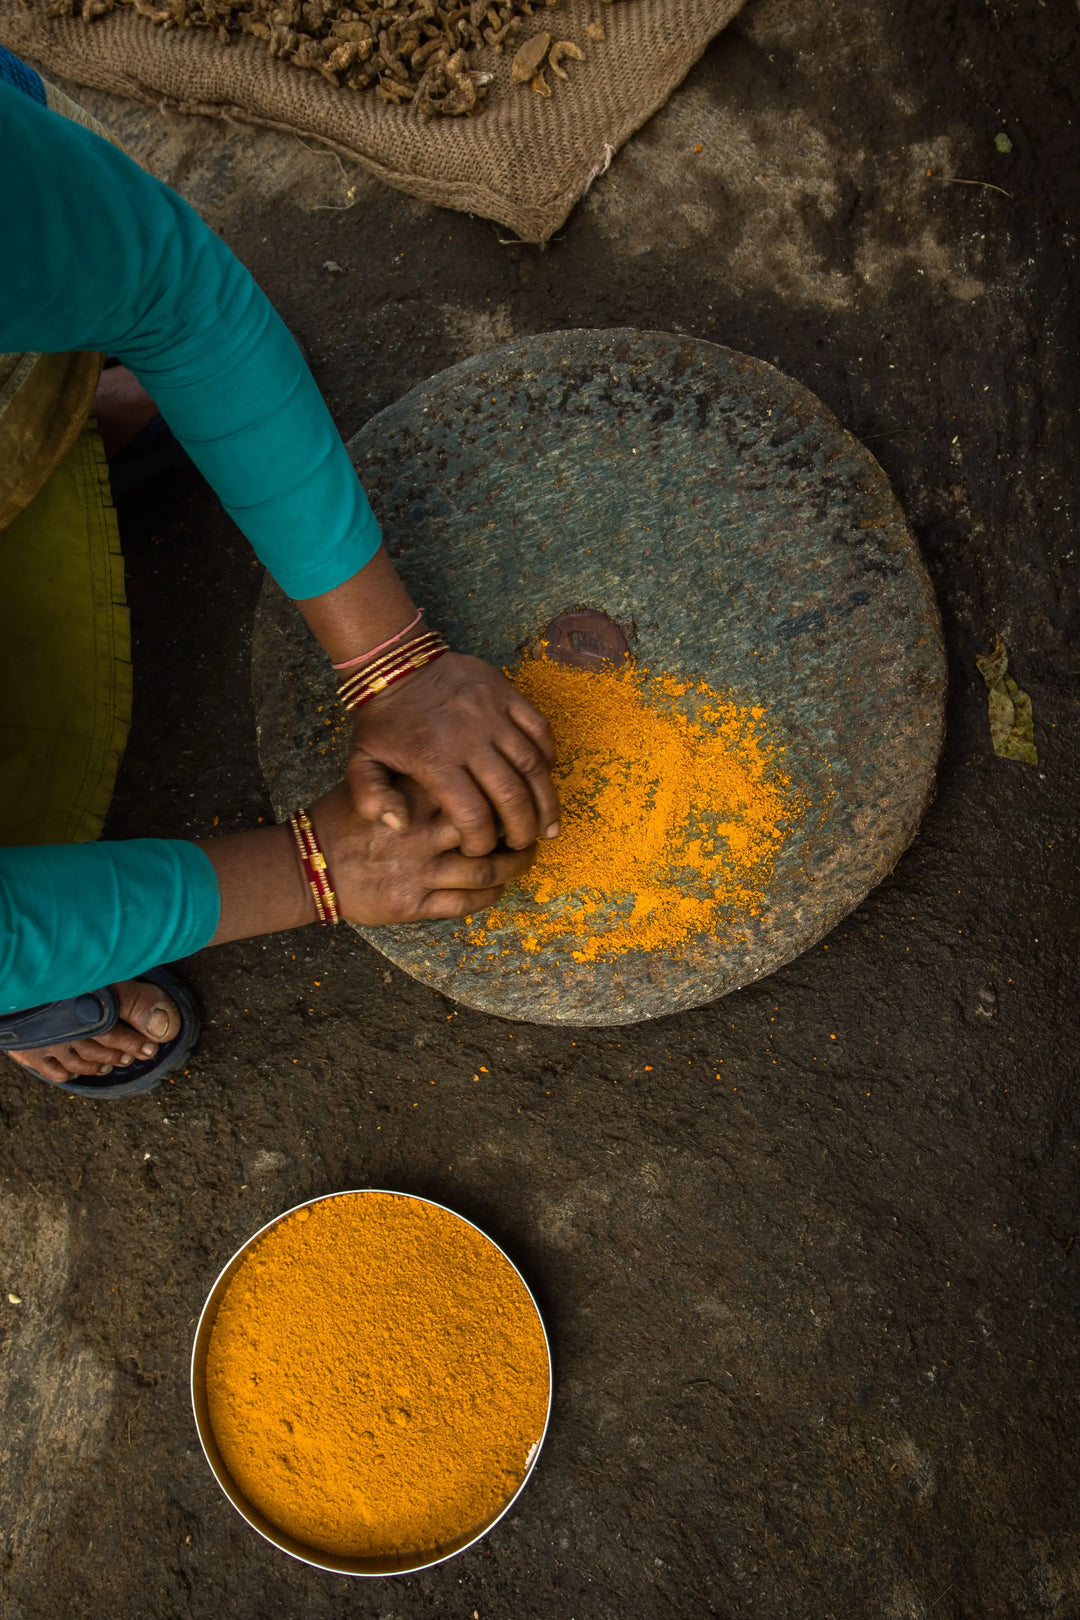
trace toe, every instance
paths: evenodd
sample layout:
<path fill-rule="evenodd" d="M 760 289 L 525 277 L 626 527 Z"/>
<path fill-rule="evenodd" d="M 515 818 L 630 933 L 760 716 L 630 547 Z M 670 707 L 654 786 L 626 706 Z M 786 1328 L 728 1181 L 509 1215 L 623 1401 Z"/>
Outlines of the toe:
<path fill-rule="evenodd" d="M 102 1038 L 87 1038 L 71 1043 L 66 1050 L 74 1055 L 82 1062 L 96 1068 L 105 1065 L 114 1066 L 121 1061 L 124 1055 L 124 1047 L 113 1043 L 122 1038 L 124 1032 L 118 1028 Z M 141 1037 L 136 1037 L 136 1041 L 141 1041 Z"/>
<path fill-rule="evenodd" d="M 80 1058 L 70 1045 L 58 1045 L 47 1049 L 37 1048 L 8 1054 L 22 1066 L 30 1069 L 57 1083 L 76 1078 L 95 1075 L 101 1066 L 100 1060 L 90 1061 Z"/>
<path fill-rule="evenodd" d="M 154 1055 L 158 1044 L 172 1040 L 180 1032 L 181 1018 L 175 1003 L 156 986 L 145 981 L 128 981 L 116 986 L 120 1016 L 141 1039 L 136 1039 L 134 1045 L 116 1042 L 134 1056 L 147 1057 Z M 110 1039 L 119 1033 L 118 1029 L 110 1033 Z"/>
<path fill-rule="evenodd" d="M 20 1067 L 32 1069 L 51 1082 L 59 1084 L 71 1078 L 69 1071 L 59 1059 L 47 1051 L 36 1050 L 22 1053 L 14 1052 L 8 1053 Z"/>

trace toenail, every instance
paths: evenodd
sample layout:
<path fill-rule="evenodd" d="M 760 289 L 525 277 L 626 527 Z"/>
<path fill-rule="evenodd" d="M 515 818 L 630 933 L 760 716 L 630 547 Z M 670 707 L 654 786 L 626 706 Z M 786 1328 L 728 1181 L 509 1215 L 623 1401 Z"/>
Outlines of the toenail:
<path fill-rule="evenodd" d="M 101 1065 L 98 1070 L 98 1074 L 102 1076 L 110 1074 L 114 1066 L 110 1065 Z"/>
<path fill-rule="evenodd" d="M 135 1060 L 130 1054 L 123 1056 L 120 1060 L 120 1066 L 128 1066 Z"/>
<path fill-rule="evenodd" d="M 162 1007 L 155 1007 L 146 1018 L 145 1032 L 156 1039 L 161 1039 L 167 1034 L 170 1022 L 168 1010 Z"/>
<path fill-rule="evenodd" d="M 140 1048 L 141 1055 L 148 1058 L 154 1056 L 157 1049 L 155 1045 L 147 1043 Z"/>

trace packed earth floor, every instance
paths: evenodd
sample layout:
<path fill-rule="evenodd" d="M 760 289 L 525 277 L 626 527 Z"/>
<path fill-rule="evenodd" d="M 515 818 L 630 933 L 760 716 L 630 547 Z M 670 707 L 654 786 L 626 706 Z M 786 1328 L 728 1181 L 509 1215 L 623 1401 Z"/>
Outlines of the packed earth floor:
<path fill-rule="evenodd" d="M 209 1020 L 191 1069 L 150 1097 L 109 1106 L 58 1095 L 2 1064 L 0 1378 L 3 1388 L 1 1610 L 12 1620 L 331 1620 L 624 1620 L 628 1617 L 973 1620 L 1080 1616 L 1077 1243 L 1078 619 L 1076 291 L 1078 18 L 1074 1 L 752 0 L 659 115 L 619 154 L 546 253 L 506 242 L 492 224 L 418 205 L 296 139 L 82 95 L 142 162 L 180 187 L 250 266 L 301 340 L 345 435 L 424 376 L 513 336 L 565 327 L 630 326 L 688 333 L 761 356 L 808 385 L 881 460 L 917 533 L 941 603 L 950 662 L 948 728 L 936 802 L 897 870 L 827 940 L 770 979 L 689 1014 L 616 1030 L 530 1027 L 466 1011 L 404 976 L 346 929 L 228 946 L 189 963 Z M 552 1336 L 558 1386 L 552 1426 L 537 1472 L 510 1518 L 467 1554 L 416 1578 L 360 1583 L 310 1570 L 261 1543 L 224 1500 L 199 1451 L 186 1393 L 192 1325 L 218 1268 L 271 1215 L 315 1194 L 369 1185 L 445 1200 L 499 1238 L 538 1291 Z M 194 473 L 133 495 L 121 510 L 136 647 L 136 717 L 109 834 L 197 836 L 267 816 L 249 696 L 249 632 L 261 571 Z M 976 658 L 1000 632 L 1034 708 L 1038 768 L 994 756 Z"/>

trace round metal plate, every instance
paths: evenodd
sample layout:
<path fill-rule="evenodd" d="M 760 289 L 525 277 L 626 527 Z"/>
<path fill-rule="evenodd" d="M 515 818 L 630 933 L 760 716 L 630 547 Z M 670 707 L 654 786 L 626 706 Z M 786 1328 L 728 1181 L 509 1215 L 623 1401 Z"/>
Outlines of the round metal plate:
<path fill-rule="evenodd" d="M 553 1385 L 550 1341 L 536 1300 L 517 1267 L 493 1239 L 456 1211 L 436 1201 L 385 1189 L 357 1189 L 312 1198 L 279 1214 L 252 1235 L 231 1258 L 214 1283 L 200 1315 L 193 1343 L 190 1382 L 193 1415 L 204 1455 L 221 1489 L 248 1524 L 274 1546 L 311 1566 L 339 1574 L 377 1577 L 414 1573 L 456 1555 L 483 1537 L 507 1514 L 529 1481 L 543 1444 L 550 1419 Z M 254 1245 L 282 1221 L 302 1210 L 332 1198 L 387 1197 L 437 1208 L 480 1234 L 516 1275 L 534 1307 L 544 1342 L 547 1376 L 547 1400 L 544 1426 L 530 1453 L 522 1479 L 487 1523 L 469 1530 L 451 1543 L 437 1548 L 417 1549 L 412 1554 L 362 1557 L 327 1553 L 303 1543 L 279 1528 L 246 1498 L 234 1481 L 222 1457 L 211 1421 L 206 1369 L 212 1333 L 224 1294 Z"/>
<path fill-rule="evenodd" d="M 759 360 L 689 338 L 618 330 L 561 332 L 517 341 L 430 378 L 367 424 L 349 446 L 400 572 L 451 644 L 505 668 L 534 646 L 554 619 L 591 610 L 606 615 L 627 636 L 633 657 L 648 669 L 704 679 L 744 703 L 765 706 L 795 783 L 814 806 L 778 856 L 762 910 L 729 935 L 700 937 L 676 953 L 632 953 L 610 961 L 575 963 L 568 952 L 520 952 L 512 935 L 472 947 L 452 922 L 360 931 L 400 967 L 464 1003 L 507 1017 L 543 1023 L 620 1024 L 698 1005 L 779 968 L 830 930 L 890 870 L 913 836 L 931 795 L 943 728 L 945 662 L 938 611 L 917 547 L 881 468 L 808 390 Z M 279 815 L 331 785 L 342 773 L 346 732 L 325 726 L 334 706 L 333 676 L 292 605 L 268 582 L 256 623 L 253 681 L 263 767 Z"/>

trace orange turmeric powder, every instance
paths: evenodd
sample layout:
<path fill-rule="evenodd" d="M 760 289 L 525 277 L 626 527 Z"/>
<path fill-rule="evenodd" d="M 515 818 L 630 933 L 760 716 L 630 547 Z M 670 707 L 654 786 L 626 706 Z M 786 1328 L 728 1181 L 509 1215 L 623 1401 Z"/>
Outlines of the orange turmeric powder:
<path fill-rule="evenodd" d="M 467 937 L 479 946 L 510 929 L 526 951 L 565 950 L 578 962 L 615 958 L 631 950 L 651 951 L 689 946 L 696 937 L 737 927 L 739 917 L 759 912 L 777 853 L 806 805 L 782 767 L 783 748 L 769 738 L 763 707 L 743 705 L 704 684 L 631 669 L 589 672 L 540 658 L 527 660 L 511 676 L 520 691 L 544 713 L 552 727 L 557 752 L 554 774 L 563 809 L 562 834 L 542 845 L 535 865 Z"/>
<path fill-rule="evenodd" d="M 345 1557 L 429 1553 L 492 1522 L 520 1485 L 546 1422 L 550 1372 L 544 1335 L 534 1304 L 516 1272 L 492 1243 L 468 1223 L 434 1205 L 393 1194 L 363 1192 L 328 1198 L 282 1219 L 253 1246 L 228 1284 L 210 1338 L 206 1374 L 210 1419 L 223 1461 L 242 1494 L 278 1528 L 314 1549 Z"/>

